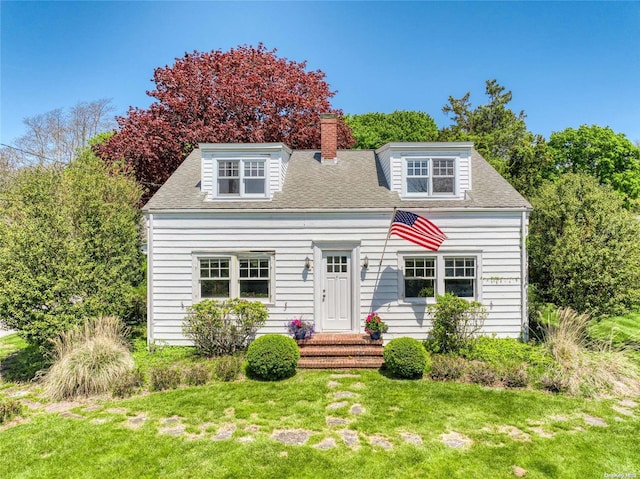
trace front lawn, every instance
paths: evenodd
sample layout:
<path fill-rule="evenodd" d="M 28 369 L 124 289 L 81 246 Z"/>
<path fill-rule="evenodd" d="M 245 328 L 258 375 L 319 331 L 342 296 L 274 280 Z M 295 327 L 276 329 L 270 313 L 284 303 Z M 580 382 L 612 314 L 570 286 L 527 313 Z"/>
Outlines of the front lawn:
<path fill-rule="evenodd" d="M 95 399 L 81 403 L 46 403 L 33 392 L 26 401 L 30 408 L 20 417 L 0 427 L 0 478 L 123 477 L 308 478 L 514 477 L 514 465 L 524 469 L 528 478 L 556 477 L 568 478 L 640 473 L 637 439 L 640 435 L 640 407 L 628 399 L 588 400 L 538 392 L 486 388 L 474 385 L 390 379 L 376 371 L 333 372 L 301 371 L 291 379 L 274 383 L 244 379 L 233 382 L 214 382 L 204 386 L 143 395 L 122 400 Z M 0 399 L 22 394 L 25 385 L 0 388 Z"/>

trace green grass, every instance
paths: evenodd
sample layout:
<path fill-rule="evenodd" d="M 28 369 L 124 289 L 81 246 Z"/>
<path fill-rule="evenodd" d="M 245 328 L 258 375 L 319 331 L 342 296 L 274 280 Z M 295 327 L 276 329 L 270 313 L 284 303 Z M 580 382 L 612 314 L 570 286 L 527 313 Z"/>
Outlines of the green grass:
<path fill-rule="evenodd" d="M 483 388 L 475 385 L 389 379 L 376 371 L 357 371 L 357 377 L 334 378 L 328 371 L 301 371 L 292 378 L 277 383 L 246 380 L 148 394 L 121 400 L 101 400 L 101 410 L 85 411 L 83 406 L 72 410 L 83 418 L 67 418 L 40 410 L 27 412 L 24 421 L 0 431 L 0 477 L 5 478 L 192 478 L 206 477 L 225 478 L 414 478 L 432 477 L 473 478 L 512 478 L 514 464 L 527 470 L 527 478 L 603 477 L 605 473 L 639 473 L 640 465 L 636 440 L 640 435 L 640 406 L 631 418 L 614 410 L 617 400 L 588 400 L 538 392 Z M 148 367 L 167 361 L 189 362 L 189 351 L 165 348 L 150 355 L 137 350 L 138 359 Z M 305 429 L 313 433 L 305 446 L 283 445 L 270 437 L 275 429 Z M 327 427 L 326 416 L 341 417 L 351 420 L 347 427 L 359 434 L 359 449 L 346 447 L 338 433 L 343 427 Z M 174 437 L 159 433 L 162 419 L 178 415 L 190 434 L 203 433 L 201 438 Z M 452 449 L 441 443 L 441 435 L 454 431 L 465 435 L 474 441 L 468 449 Z M 336 391 L 351 391 L 359 396 L 345 399 L 348 407 L 327 411 Z M 211 439 L 219 427 L 230 422 L 238 426 L 230 440 L 215 441 Z M 386 437 L 394 447 L 389 452 L 368 443 L 368 438 L 377 435 Z M 526 442 L 512 439 L 503 426 L 515 426 L 531 437 Z M 138 430 L 126 428 L 128 418 L 142 414 L 149 418 Z M 424 443 L 411 446 L 399 436 L 403 432 L 419 434 Z M 336 447 L 325 451 L 312 447 L 328 436 L 336 439 Z M 606 420 L 607 427 L 590 426 L 584 422 L 584 413 Z M 360 403 L 366 411 L 357 417 L 349 413 L 349 405 Z M 546 439 L 535 432 L 536 426 L 556 435 Z M 250 436 L 255 440 L 243 444 L 239 439 Z M 339 387 L 329 387 L 329 381 L 338 381 Z M 258 432 L 246 430 L 258 426 Z"/>

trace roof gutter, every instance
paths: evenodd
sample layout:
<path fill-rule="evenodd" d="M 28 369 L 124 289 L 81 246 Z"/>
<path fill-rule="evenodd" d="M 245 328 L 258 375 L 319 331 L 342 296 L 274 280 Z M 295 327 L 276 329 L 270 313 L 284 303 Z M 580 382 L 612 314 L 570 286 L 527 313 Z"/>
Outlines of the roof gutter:
<path fill-rule="evenodd" d="M 355 208 L 333 209 L 293 209 L 289 208 L 275 209 L 260 208 L 246 209 L 225 208 L 221 209 L 210 208 L 204 209 L 200 208 L 168 209 L 156 209 L 154 208 L 141 211 L 146 215 L 164 213 L 232 213 L 236 214 L 249 213 L 267 213 L 271 214 L 278 213 L 295 213 L 299 214 L 320 213 L 332 214 L 341 213 L 389 213 L 393 211 L 393 207 L 385 208 Z M 405 208 L 417 212 L 527 212 L 532 211 L 532 207 L 484 207 L 462 208 L 445 207 L 443 208 L 415 207 L 411 206 Z"/>

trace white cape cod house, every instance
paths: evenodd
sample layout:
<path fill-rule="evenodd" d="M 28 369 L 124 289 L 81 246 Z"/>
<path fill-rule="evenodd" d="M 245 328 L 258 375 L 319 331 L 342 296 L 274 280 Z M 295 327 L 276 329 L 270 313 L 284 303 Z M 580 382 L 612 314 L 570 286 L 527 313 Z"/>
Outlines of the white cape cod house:
<path fill-rule="evenodd" d="M 265 302 L 271 315 L 259 333 L 285 333 L 285 322 L 298 317 L 315 322 L 316 331 L 343 333 L 362 332 L 367 314 L 376 310 L 389 326 L 385 341 L 401 335 L 424 339 L 431 327 L 427 305 L 435 302 L 435 296 L 448 291 L 483 302 L 488 313 L 483 333 L 517 337 L 527 330 L 527 225 L 531 205 L 474 150 L 472 143 L 390 143 L 377 150 L 336 150 L 335 116 L 322 115 L 322 151 L 292 150 L 283 144 L 200 144 L 143 208 L 148 222 L 148 340 L 180 345 L 190 343 L 182 335 L 182 322 L 188 307 L 201 299 L 238 297 Z M 398 237 L 390 235 L 383 257 L 383 249 L 395 207 L 426 217 L 448 236 L 436 253 Z"/>

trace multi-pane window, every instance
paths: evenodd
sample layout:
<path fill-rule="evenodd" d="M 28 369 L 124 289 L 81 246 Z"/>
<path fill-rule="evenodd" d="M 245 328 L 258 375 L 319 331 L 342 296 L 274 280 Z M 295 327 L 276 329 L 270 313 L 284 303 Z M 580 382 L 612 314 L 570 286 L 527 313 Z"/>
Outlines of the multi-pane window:
<path fill-rule="evenodd" d="M 230 262 L 229 258 L 210 258 L 200 260 L 199 270 L 200 280 L 200 298 L 217 298 L 230 296 Z"/>
<path fill-rule="evenodd" d="M 327 256 L 327 273 L 344 273 L 348 272 L 347 266 L 348 262 L 347 256 Z"/>
<path fill-rule="evenodd" d="M 255 253 L 251 254 L 231 254 L 224 257 L 198 258 L 198 278 L 199 298 L 223 298 L 270 299 L 272 294 L 272 265 L 273 255 L 264 253 Z"/>
<path fill-rule="evenodd" d="M 451 158 L 406 158 L 406 193 L 410 195 L 420 196 L 441 195 L 451 195 L 455 194 L 455 160 Z"/>
<path fill-rule="evenodd" d="M 453 159 L 433 159 L 433 178 L 432 183 L 433 189 L 433 193 L 454 193 L 455 189 L 455 165 Z"/>
<path fill-rule="evenodd" d="M 240 298 L 269 298 L 270 269 L 270 262 L 268 258 L 256 259 L 247 259 L 239 258 L 239 276 Z"/>
<path fill-rule="evenodd" d="M 431 302 L 438 296 L 449 292 L 463 298 L 476 298 L 480 297 L 478 290 L 478 257 L 470 255 L 448 256 L 435 253 L 429 256 L 417 255 L 402 255 L 400 265 L 404 270 L 398 287 L 404 289 L 404 298 L 412 302 Z"/>
<path fill-rule="evenodd" d="M 407 160 L 407 192 L 412 193 L 429 193 L 429 160 L 425 159 L 416 160 Z"/>
<path fill-rule="evenodd" d="M 444 282 L 445 292 L 451 292 L 460 297 L 467 297 L 471 298 L 475 297 L 476 273 L 476 261 L 475 257 L 449 257 L 445 259 L 445 271 Z"/>
<path fill-rule="evenodd" d="M 217 191 L 219 196 L 264 196 L 266 189 L 266 185 L 265 160 L 259 160 L 239 159 L 237 160 L 218 160 Z"/>
<path fill-rule="evenodd" d="M 240 194 L 239 161 L 219 161 L 218 166 L 218 193 L 221 195 L 236 195 Z"/>
<path fill-rule="evenodd" d="M 405 266 L 404 285 L 405 297 L 410 298 L 435 298 L 435 293 L 436 267 L 435 258 L 431 257 L 409 257 L 405 259 Z"/>
<path fill-rule="evenodd" d="M 245 194 L 265 194 L 265 165 L 264 161 L 244 161 L 244 190 Z"/>

